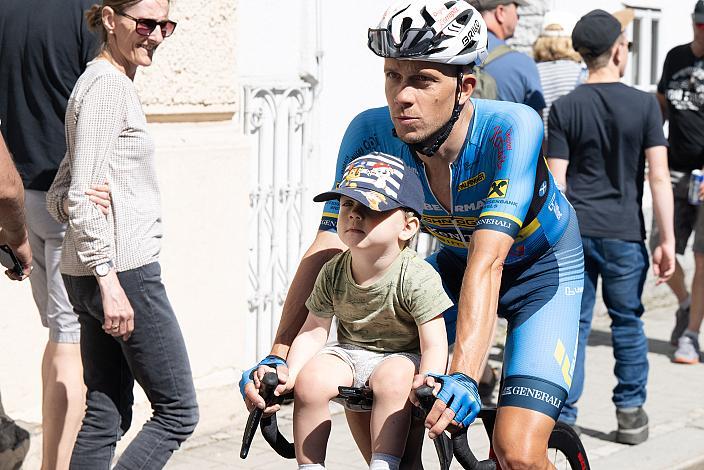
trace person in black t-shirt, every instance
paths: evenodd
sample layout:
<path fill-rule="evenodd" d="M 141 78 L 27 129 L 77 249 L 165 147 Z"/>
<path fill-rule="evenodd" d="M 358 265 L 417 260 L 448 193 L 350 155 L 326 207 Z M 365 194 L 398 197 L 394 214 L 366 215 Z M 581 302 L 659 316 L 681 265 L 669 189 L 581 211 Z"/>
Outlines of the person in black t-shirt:
<path fill-rule="evenodd" d="M 68 99 L 77 79 L 85 69 L 86 63 L 97 54 L 98 39 L 87 29 L 84 13 L 95 0 L 1 0 L 0 12 L 0 128 L 14 159 L 24 184 L 27 227 L 35 268 L 30 279 L 33 294 L 43 325 L 50 330 L 42 361 L 42 469 L 68 469 L 72 450 L 84 413 L 84 390 L 79 342 L 80 326 L 68 298 L 59 270 L 59 262 L 65 227 L 52 219 L 46 208 L 46 195 L 66 151 L 64 128 L 64 115 Z"/>
<path fill-rule="evenodd" d="M 667 53 L 656 95 L 660 104 L 663 117 L 669 121 L 669 166 L 675 201 L 674 221 L 675 225 L 676 253 L 684 254 L 691 232 L 695 232 L 692 248 L 695 260 L 695 267 L 690 296 L 687 290 L 684 274 L 680 264 L 676 263 L 675 275 L 667 282 L 680 303 L 676 313 L 676 322 L 669 341 L 677 347 L 673 362 L 695 364 L 700 362 L 699 332 L 704 314 L 704 210 L 688 203 L 688 187 L 691 171 L 704 168 L 704 1 L 700 0 L 696 4 L 692 19 L 693 23 L 694 38 L 692 42 L 675 47 Z M 657 243 L 657 231 L 653 230 L 651 241 Z M 700 191 L 700 199 L 704 194 L 704 187 Z"/>
<path fill-rule="evenodd" d="M 589 69 L 587 82 L 554 102 L 549 115 L 548 163 L 557 182 L 566 186 L 566 195 L 576 210 L 583 242 L 585 265 L 585 281 L 581 307 L 579 340 L 572 386 L 560 417 L 562 421 L 574 425 L 577 417 L 576 403 L 583 390 L 586 343 L 590 332 L 598 275 L 603 279 L 604 300 L 611 318 L 612 338 L 617 384 L 613 392 L 618 424 L 616 441 L 637 445 L 648 438 L 648 418 L 642 407 L 645 401 L 648 369 L 648 345 L 640 317 L 644 312 L 641 296 L 649 262 L 644 241 L 645 229 L 641 206 L 646 159 L 655 213 L 662 238 L 652 257 L 654 272 L 660 282 L 667 280 L 674 270 L 673 198 L 668 175 L 666 145 L 659 109 L 655 97 L 618 82 L 624 73 L 628 56 L 628 42 L 623 32 L 624 26 L 612 15 L 602 10 L 594 10 L 580 19 L 573 31 L 572 38 L 575 49 L 582 55 Z"/>

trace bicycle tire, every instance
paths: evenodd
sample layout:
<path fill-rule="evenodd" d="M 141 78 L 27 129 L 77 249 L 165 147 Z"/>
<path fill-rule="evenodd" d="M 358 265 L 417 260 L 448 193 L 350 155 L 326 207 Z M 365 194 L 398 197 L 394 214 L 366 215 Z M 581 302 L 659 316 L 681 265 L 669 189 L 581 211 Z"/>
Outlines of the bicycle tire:
<path fill-rule="evenodd" d="M 571 470 L 590 470 L 590 466 L 585 449 L 579 437 L 573 429 L 568 425 L 558 421 L 555 426 L 550 436 L 548 444 L 548 452 L 550 456 L 551 450 L 560 451 L 569 464 Z"/>

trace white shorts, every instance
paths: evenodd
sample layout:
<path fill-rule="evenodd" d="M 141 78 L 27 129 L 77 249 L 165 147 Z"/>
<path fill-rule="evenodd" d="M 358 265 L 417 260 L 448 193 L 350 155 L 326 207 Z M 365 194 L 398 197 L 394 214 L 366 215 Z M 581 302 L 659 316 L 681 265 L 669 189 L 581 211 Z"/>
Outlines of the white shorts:
<path fill-rule="evenodd" d="M 333 343 L 323 348 L 318 354 L 330 354 L 338 357 L 348 364 L 352 371 L 353 375 L 353 387 L 362 387 L 368 384 L 369 378 L 375 369 L 382 361 L 391 357 L 404 357 L 414 364 L 417 374 L 420 364 L 420 355 L 416 353 L 406 352 L 381 352 L 371 351 L 356 345 L 341 343 Z"/>

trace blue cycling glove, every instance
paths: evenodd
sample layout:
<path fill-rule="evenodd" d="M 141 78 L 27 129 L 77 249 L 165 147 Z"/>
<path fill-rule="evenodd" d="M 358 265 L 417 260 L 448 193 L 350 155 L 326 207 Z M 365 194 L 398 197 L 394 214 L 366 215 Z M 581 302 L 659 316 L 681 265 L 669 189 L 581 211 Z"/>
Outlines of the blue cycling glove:
<path fill-rule="evenodd" d="M 455 412 L 454 420 L 466 428 L 475 420 L 481 408 L 481 404 L 476 381 L 459 371 L 449 375 L 427 374 L 434 378 L 442 384 L 436 398 L 447 404 L 451 410 Z"/>
<path fill-rule="evenodd" d="M 283 365 L 288 367 L 287 362 L 282 358 L 278 356 L 274 355 L 269 355 L 262 359 L 259 363 L 253 367 L 247 370 L 243 371 L 241 378 L 239 382 L 239 386 L 242 397 L 245 398 L 245 386 L 252 381 L 254 374 L 259 367 L 263 365 L 268 366 L 275 368 L 279 365 Z"/>

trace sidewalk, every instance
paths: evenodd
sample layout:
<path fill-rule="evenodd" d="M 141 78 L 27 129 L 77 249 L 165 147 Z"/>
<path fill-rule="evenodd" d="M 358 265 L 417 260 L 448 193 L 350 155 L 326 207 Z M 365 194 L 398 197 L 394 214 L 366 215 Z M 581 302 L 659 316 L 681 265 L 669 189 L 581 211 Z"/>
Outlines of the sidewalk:
<path fill-rule="evenodd" d="M 615 412 L 611 400 L 611 391 L 615 383 L 608 317 L 602 304 L 597 304 L 592 333 L 587 351 L 587 378 L 578 423 L 583 429 L 582 437 L 593 469 L 683 470 L 704 469 L 704 364 L 690 366 L 671 363 L 670 356 L 674 348 L 668 342 L 674 319 L 674 298 L 666 286 L 655 287 L 649 279 L 644 296 L 646 310 L 644 321 L 649 343 L 650 374 L 646 409 L 650 418 L 650 438 L 645 443 L 632 447 L 613 442 L 616 426 Z M 239 458 L 242 432 L 247 415 L 234 383 L 234 371 L 214 384 L 197 384 L 201 409 L 201 421 L 195 434 L 171 460 L 166 468 L 171 470 L 232 469 L 296 469 L 295 462 L 283 460 L 274 453 L 258 433 L 246 461 Z M 326 463 L 330 469 L 361 469 L 365 467 L 346 426 L 344 418 L 337 407 Z M 24 469 L 39 469 L 40 429 L 35 425 L 28 426 L 32 434 L 32 446 Z M 470 427 L 470 441 L 478 456 L 486 457 L 488 444 L 480 424 Z M 148 416 L 149 411 L 144 400 L 136 407 L 132 429 L 117 449 L 119 453 Z M 438 468 L 432 443 L 427 440 L 423 450 L 425 468 L 429 470 Z M 283 435 L 291 437 L 291 407 L 278 413 Z M 692 258 L 689 251 L 681 260 L 686 262 Z"/>

